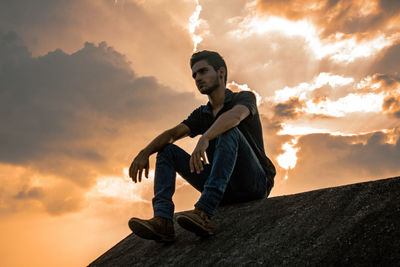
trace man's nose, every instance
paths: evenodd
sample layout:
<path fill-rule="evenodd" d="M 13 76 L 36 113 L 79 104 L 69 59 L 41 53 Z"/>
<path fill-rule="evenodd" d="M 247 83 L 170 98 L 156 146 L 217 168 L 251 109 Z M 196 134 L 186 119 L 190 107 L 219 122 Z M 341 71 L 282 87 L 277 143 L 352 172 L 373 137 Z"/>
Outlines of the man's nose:
<path fill-rule="evenodd" d="M 200 83 L 202 81 L 202 77 L 200 75 L 196 75 L 195 81 L 197 82 L 195 83 Z"/>

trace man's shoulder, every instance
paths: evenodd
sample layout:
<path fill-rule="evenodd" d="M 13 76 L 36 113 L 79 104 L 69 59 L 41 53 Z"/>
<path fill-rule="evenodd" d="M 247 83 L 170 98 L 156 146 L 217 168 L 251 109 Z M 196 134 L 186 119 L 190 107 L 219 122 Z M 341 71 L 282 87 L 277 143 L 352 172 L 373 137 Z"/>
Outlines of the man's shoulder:
<path fill-rule="evenodd" d="M 201 116 L 204 112 L 205 114 L 205 111 L 207 107 L 207 105 L 201 105 L 199 106 L 193 110 L 190 114 L 190 116 L 197 116 L 195 117 Z"/>
<path fill-rule="evenodd" d="M 244 90 L 237 92 L 233 92 L 233 96 L 234 98 L 249 97 L 254 97 L 255 99 L 255 94 L 251 91 Z"/>
<path fill-rule="evenodd" d="M 240 91 L 238 92 L 234 92 L 232 95 L 232 102 L 234 105 L 240 103 L 247 103 L 252 104 L 252 105 L 256 103 L 256 96 L 253 92 L 249 91 Z"/>
<path fill-rule="evenodd" d="M 202 112 L 207 106 L 208 105 L 201 105 L 199 106 L 192 111 L 192 113 L 198 112 Z"/>

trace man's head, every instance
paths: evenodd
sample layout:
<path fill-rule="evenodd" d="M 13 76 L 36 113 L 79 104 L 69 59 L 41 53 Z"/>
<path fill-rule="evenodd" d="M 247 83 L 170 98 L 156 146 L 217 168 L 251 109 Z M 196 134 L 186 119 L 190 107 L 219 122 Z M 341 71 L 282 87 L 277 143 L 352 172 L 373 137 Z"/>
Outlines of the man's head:
<path fill-rule="evenodd" d="M 205 94 L 209 94 L 222 84 L 226 87 L 227 75 L 227 69 L 226 64 L 223 58 L 216 52 L 204 50 L 193 54 L 190 60 L 190 66 L 192 70 L 192 75 L 196 82 L 196 84 L 201 93 Z"/>

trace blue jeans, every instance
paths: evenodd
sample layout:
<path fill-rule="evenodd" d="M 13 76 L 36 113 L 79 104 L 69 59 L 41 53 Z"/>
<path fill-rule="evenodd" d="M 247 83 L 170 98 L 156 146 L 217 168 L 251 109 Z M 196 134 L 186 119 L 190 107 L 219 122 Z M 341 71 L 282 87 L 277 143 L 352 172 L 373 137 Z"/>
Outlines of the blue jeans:
<path fill-rule="evenodd" d="M 216 137 L 215 148 L 211 163 L 204 165 L 204 170 L 199 174 L 190 172 L 189 159 L 190 161 L 190 155 L 174 144 L 170 144 L 164 147 L 157 155 L 155 172 L 153 205 L 154 215 L 172 219 L 174 212 L 174 205 L 172 198 L 175 191 L 176 172 L 180 174 L 188 183 L 201 192 L 201 196 L 195 206 L 203 209 L 213 215 L 218 205 L 249 201 L 268 197 L 271 188 L 271 184 L 256 156 L 246 139 L 237 127 L 235 127 Z"/>

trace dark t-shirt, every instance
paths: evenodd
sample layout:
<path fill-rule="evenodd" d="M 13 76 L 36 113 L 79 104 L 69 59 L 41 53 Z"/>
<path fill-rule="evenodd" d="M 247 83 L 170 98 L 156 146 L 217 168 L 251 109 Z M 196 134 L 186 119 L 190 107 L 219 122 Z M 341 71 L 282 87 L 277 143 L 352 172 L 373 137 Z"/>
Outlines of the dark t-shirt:
<path fill-rule="evenodd" d="M 254 94 L 249 91 L 243 91 L 235 93 L 228 89 L 226 91 L 223 108 L 218 113 L 214 119 L 210 102 L 197 108 L 189 115 L 187 119 L 182 122 L 190 128 L 191 132 L 190 137 L 193 137 L 204 134 L 221 114 L 229 110 L 239 103 L 249 108 L 250 115 L 240 122 L 240 123 L 237 127 L 243 134 L 253 150 L 271 182 L 273 184 L 274 177 L 276 173 L 275 167 L 265 153 L 262 132 L 262 128 Z M 207 155 L 210 162 L 212 161 L 215 148 L 215 144 L 216 138 L 210 141 L 209 147 L 207 150 Z"/>

